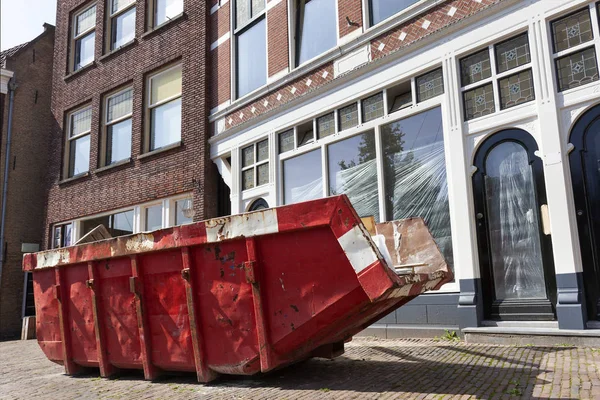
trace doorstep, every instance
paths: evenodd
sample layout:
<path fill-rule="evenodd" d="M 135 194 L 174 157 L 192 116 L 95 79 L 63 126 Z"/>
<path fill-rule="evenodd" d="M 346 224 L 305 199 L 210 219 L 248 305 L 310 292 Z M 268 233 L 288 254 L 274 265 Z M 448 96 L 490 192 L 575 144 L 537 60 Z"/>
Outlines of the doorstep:
<path fill-rule="evenodd" d="M 462 330 L 466 342 L 471 343 L 509 345 L 561 346 L 600 347 L 600 329 L 574 330 L 562 330 L 557 327 L 549 327 L 547 323 L 526 323 L 520 322 L 518 326 L 510 326 L 514 324 L 500 324 L 497 326 L 485 326 L 474 328 L 466 328 Z"/>

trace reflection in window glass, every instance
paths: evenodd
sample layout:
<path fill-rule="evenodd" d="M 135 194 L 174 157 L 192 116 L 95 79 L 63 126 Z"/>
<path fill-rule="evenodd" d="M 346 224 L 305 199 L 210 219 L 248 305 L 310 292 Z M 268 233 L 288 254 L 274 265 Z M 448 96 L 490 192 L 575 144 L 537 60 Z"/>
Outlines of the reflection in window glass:
<path fill-rule="evenodd" d="M 436 108 L 426 112 L 383 126 L 381 130 L 382 134 L 386 211 L 386 220 L 394 220 L 417 216 L 423 217 L 450 266 L 453 262 L 447 180 L 444 147 L 441 108 Z"/>
<path fill-rule="evenodd" d="M 397 13 L 411 5 L 417 2 L 419 0 L 370 0 L 371 20 L 371 25 L 375 25 Z"/>
<path fill-rule="evenodd" d="M 378 187 L 375 142 L 374 132 L 368 132 L 336 143 L 328 146 L 329 195 L 347 194 L 353 206 L 360 217 L 374 216 L 375 220 L 379 221 Z"/>
<path fill-rule="evenodd" d="M 129 158 L 131 154 L 131 137 L 132 123 L 131 119 L 127 119 L 127 120 L 111 125 L 107 129 L 107 139 L 108 143 L 107 148 L 107 165 Z"/>
<path fill-rule="evenodd" d="M 160 25 L 177 16 L 183 12 L 183 0 L 156 0 L 155 19 L 155 26 Z"/>
<path fill-rule="evenodd" d="M 116 49 L 133 40 L 135 36 L 135 26 L 136 8 L 134 7 L 114 18 L 112 21 L 112 34 L 111 49 Z"/>
<path fill-rule="evenodd" d="M 189 224 L 193 222 L 193 204 L 192 199 L 183 199 L 175 202 L 175 225 Z"/>
<path fill-rule="evenodd" d="M 181 97 L 175 100 L 152 109 L 151 151 L 177 142 L 181 140 Z"/>
<path fill-rule="evenodd" d="M 72 177 L 88 172 L 89 168 L 90 148 L 90 136 L 86 135 L 79 138 L 71 140 L 69 153 L 70 157 L 69 166 L 69 176 Z"/>
<path fill-rule="evenodd" d="M 321 150 L 320 149 L 283 161 L 284 204 L 291 204 L 316 199 L 323 197 L 322 175 Z"/>
<path fill-rule="evenodd" d="M 297 48 L 297 66 L 319 55 L 336 46 L 337 43 L 336 0 L 299 0 L 297 13 L 298 17 L 297 34 L 298 41 Z"/>
<path fill-rule="evenodd" d="M 266 54 L 266 19 L 262 18 L 247 29 L 237 35 L 237 69 L 236 73 L 237 81 L 237 96 L 241 97 L 266 84 L 267 77 Z"/>
<path fill-rule="evenodd" d="M 75 63 L 74 70 L 77 70 L 89 64 L 94 60 L 95 44 L 95 31 L 89 34 L 76 41 L 75 48 Z"/>
<path fill-rule="evenodd" d="M 72 245 L 72 224 L 66 224 L 64 225 L 59 225 L 54 228 L 54 235 L 53 248 L 58 248 L 67 247 Z"/>
<path fill-rule="evenodd" d="M 146 231 L 152 231 L 157 230 L 162 228 L 162 205 L 157 205 L 145 208 L 145 223 Z"/>

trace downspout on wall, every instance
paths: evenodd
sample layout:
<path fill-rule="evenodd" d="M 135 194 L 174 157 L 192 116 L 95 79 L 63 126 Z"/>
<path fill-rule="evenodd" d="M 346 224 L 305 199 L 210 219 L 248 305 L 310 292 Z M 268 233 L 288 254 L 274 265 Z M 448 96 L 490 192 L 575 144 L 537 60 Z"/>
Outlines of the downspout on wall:
<path fill-rule="evenodd" d="M 12 134 L 12 125 L 14 101 L 14 94 L 17 87 L 14 76 L 12 77 L 8 83 L 9 105 L 7 125 L 7 136 L 4 173 L 3 182 L 0 230 L 0 289 L 1 291 L 2 276 L 2 272 L 5 259 L 5 229 L 8 183 L 10 160 L 10 153 Z"/>

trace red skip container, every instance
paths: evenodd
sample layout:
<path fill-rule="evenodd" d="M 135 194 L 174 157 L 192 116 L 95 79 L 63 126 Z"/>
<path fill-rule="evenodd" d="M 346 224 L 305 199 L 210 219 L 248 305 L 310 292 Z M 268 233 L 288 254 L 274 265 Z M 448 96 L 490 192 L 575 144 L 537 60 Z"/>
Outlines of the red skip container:
<path fill-rule="evenodd" d="M 66 374 L 76 374 L 81 367 L 99 367 L 101 376 L 107 377 L 121 369 L 143 369 L 146 379 L 154 379 L 164 371 L 195 371 L 200 382 L 209 382 L 221 374 L 250 375 L 271 370 L 312 356 L 333 357 L 343 353 L 343 343 L 368 326 L 426 290 L 435 290 L 453 277 L 422 219 L 413 219 L 377 225 L 378 240 L 385 243 L 381 251 L 344 195 L 319 200 L 70 247 L 24 255 L 23 270 L 33 272 L 37 337 L 40 346 L 49 359 L 65 366 Z M 405 274 L 398 275 L 390 264 L 400 265 Z"/>

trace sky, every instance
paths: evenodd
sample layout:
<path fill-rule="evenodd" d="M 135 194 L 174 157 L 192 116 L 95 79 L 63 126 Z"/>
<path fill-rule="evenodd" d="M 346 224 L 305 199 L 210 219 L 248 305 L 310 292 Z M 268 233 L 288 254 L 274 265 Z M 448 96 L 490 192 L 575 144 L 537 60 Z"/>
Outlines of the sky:
<path fill-rule="evenodd" d="M 56 8 L 56 0 L 0 0 L 0 49 L 4 50 L 33 39 L 43 32 L 43 23 L 49 23 L 55 26 Z"/>

